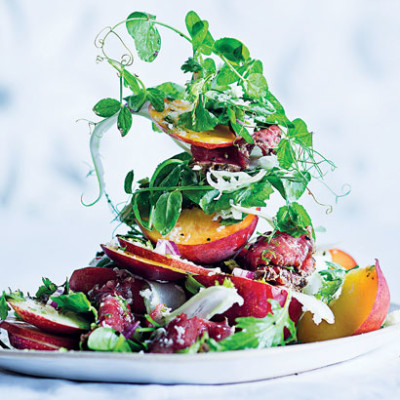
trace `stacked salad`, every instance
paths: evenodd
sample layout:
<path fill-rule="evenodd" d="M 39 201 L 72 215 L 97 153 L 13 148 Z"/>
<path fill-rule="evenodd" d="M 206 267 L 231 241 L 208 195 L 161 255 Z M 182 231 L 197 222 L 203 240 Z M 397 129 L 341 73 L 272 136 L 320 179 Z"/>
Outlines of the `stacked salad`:
<path fill-rule="evenodd" d="M 127 227 L 126 233 L 105 244 L 87 267 L 75 270 L 67 281 L 59 286 L 46 277 L 34 296 L 25 295 L 20 291 L 3 291 L 0 301 L 0 327 L 8 332 L 10 345 L 18 349 L 52 350 L 71 349 L 123 352 L 183 353 L 214 352 L 279 346 L 291 343 L 322 340 L 376 330 L 382 325 L 389 308 L 389 291 L 378 262 L 362 270 L 349 254 L 334 248 L 316 255 L 315 231 L 309 214 L 299 201 L 305 192 L 316 198 L 308 186 L 311 180 L 323 180 L 327 169 L 333 169 L 335 165 L 314 148 L 313 136 L 302 119 L 289 120 L 283 107 L 270 90 L 260 61 L 251 57 L 249 49 L 238 39 L 225 37 L 215 41 L 207 22 L 192 11 L 185 16 L 187 34 L 159 21 L 153 15 L 135 11 L 125 20 L 101 32 L 95 41 L 101 53 L 97 59 L 108 62 L 116 71 L 120 84 L 119 97 L 99 100 L 92 110 L 102 119 L 94 124 L 89 145 L 100 192 L 92 206 L 104 196 L 112 203 L 106 192 L 100 155 L 100 142 L 105 132 L 115 124 L 123 137 L 130 133 L 133 118 L 149 118 L 155 135 L 168 134 L 180 148 L 179 153 L 159 164 L 151 176 L 135 181 L 134 170 L 127 173 L 123 187 L 128 198 L 123 208 L 113 207 L 119 221 Z M 161 48 L 160 27 L 171 30 L 190 43 L 193 52 L 180 68 L 189 77 L 184 86 L 170 81 L 148 88 L 132 70 L 133 56 L 130 43 L 125 42 L 116 30 L 125 27 L 140 60 L 150 62 L 155 60 Z M 121 41 L 127 52 L 118 61 L 107 54 L 106 43 L 112 35 Z M 282 198 L 282 205 L 274 217 L 265 212 L 273 192 Z M 260 218 L 268 222 L 270 230 L 260 233 L 256 229 Z"/>

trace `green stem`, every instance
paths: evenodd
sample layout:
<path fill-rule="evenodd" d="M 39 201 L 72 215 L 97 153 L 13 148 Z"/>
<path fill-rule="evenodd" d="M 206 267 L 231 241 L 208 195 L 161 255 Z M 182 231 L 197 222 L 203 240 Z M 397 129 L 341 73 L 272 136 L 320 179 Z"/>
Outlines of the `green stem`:
<path fill-rule="evenodd" d="M 206 185 L 202 186 L 176 186 L 160 187 L 156 187 L 142 188 L 137 190 L 132 194 L 135 195 L 142 192 L 163 191 L 168 191 L 181 190 L 179 191 L 192 190 L 194 191 L 199 190 L 211 190 L 215 189 L 214 187 Z"/>
<path fill-rule="evenodd" d="M 218 55 L 228 66 L 242 81 L 246 81 L 246 80 L 234 67 L 226 57 L 222 55 Z"/>

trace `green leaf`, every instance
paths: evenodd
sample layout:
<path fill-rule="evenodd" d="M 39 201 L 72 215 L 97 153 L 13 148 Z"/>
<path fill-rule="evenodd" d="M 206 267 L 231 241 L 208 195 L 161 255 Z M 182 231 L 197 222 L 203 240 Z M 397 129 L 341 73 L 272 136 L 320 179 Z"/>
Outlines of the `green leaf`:
<path fill-rule="evenodd" d="M 243 43 L 238 40 L 233 38 L 229 38 L 225 37 L 216 41 L 214 45 L 214 52 L 219 55 L 226 57 L 230 61 L 235 63 L 239 63 L 245 61 L 249 58 L 250 54 L 248 49 Z"/>
<path fill-rule="evenodd" d="M 160 112 L 164 111 L 164 106 L 165 108 L 164 101 L 164 93 L 162 90 L 155 88 L 150 88 L 148 89 L 147 90 L 147 98 L 150 102 L 156 111 Z"/>
<path fill-rule="evenodd" d="M 209 25 L 207 21 L 198 21 L 193 25 L 191 34 L 192 38 L 192 45 L 194 50 L 196 51 L 203 43 L 206 38 L 207 32 L 208 34 L 208 29 Z"/>
<path fill-rule="evenodd" d="M 202 21 L 198 15 L 193 11 L 189 11 L 186 16 L 185 19 L 186 26 L 189 33 L 193 40 L 197 41 L 193 46 L 194 50 L 198 50 L 206 55 L 211 55 L 214 44 L 214 40 L 212 36 L 208 30 L 208 25 L 207 21 Z M 198 38 L 194 37 L 200 33 L 203 34 L 204 24 L 207 24 L 207 31 L 204 38 L 201 41 L 200 46 L 198 43 L 201 36 Z"/>
<path fill-rule="evenodd" d="M 192 294 L 197 294 L 200 290 L 205 288 L 205 286 L 198 282 L 192 275 L 188 275 L 185 281 L 185 289 Z"/>
<path fill-rule="evenodd" d="M 124 81 L 124 85 L 132 90 L 133 93 L 137 94 L 141 89 L 139 83 L 139 82 L 135 76 L 125 69 L 122 69 L 122 76 Z"/>
<path fill-rule="evenodd" d="M 219 342 L 214 341 L 210 341 L 212 351 L 223 351 L 249 349 L 258 349 L 279 346 L 296 340 L 296 328 L 294 323 L 291 319 L 289 313 L 289 306 L 291 297 L 289 294 L 283 307 L 281 307 L 277 301 L 271 299 L 267 300 L 271 303 L 272 312 L 263 318 L 247 317 L 236 318 L 237 323 L 236 328 L 238 331 Z M 290 335 L 285 340 L 285 328 L 289 331 Z"/>
<path fill-rule="evenodd" d="M 280 167 L 287 170 L 292 166 L 295 161 L 295 155 L 294 150 L 289 140 L 285 139 L 283 139 L 278 143 L 277 156 Z"/>
<path fill-rule="evenodd" d="M 147 62 L 151 62 L 158 56 L 161 46 L 161 38 L 159 32 L 154 23 L 156 17 L 150 14 L 139 12 L 133 12 L 127 19 L 136 18 L 136 20 L 127 21 L 126 26 L 128 32 L 134 40 L 135 45 L 139 58 Z"/>
<path fill-rule="evenodd" d="M 106 327 L 100 327 L 92 331 L 88 339 L 87 345 L 89 349 L 97 351 L 122 352 L 131 352 L 131 349 L 127 341 L 123 335 L 117 333 L 114 329 Z"/>
<path fill-rule="evenodd" d="M 99 116 L 107 118 L 110 117 L 115 114 L 120 110 L 121 106 L 119 101 L 115 99 L 110 98 L 106 98 L 101 100 L 93 107 L 93 109 L 94 113 Z"/>
<path fill-rule="evenodd" d="M 268 85 L 265 77 L 260 73 L 251 73 L 247 79 L 245 83 L 246 93 L 249 97 L 254 98 L 260 98 L 265 96 L 268 88 Z"/>
<path fill-rule="evenodd" d="M 216 66 L 215 61 L 211 58 L 206 58 L 202 63 L 203 71 L 204 69 L 204 74 L 205 76 L 216 73 Z"/>
<path fill-rule="evenodd" d="M 217 87 L 224 88 L 231 84 L 236 82 L 240 79 L 239 76 L 226 65 L 223 65 L 218 72 L 216 79 L 216 81 Z"/>
<path fill-rule="evenodd" d="M 124 183 L 124 187 L 125 193 L 130 194 L 132 194 L 133 193 L 132 186 L 134 178 L 134 171 L 132 170 L 130 171 L 129 171 L 125 178 Z"/>
<path fill-rule="evenodd" d="M 70 292 L 69 294 L 51 297 L 51 300 L 57 304 L 61 309 L 64 312 L 70 311 L 79 314 L 93 313 L 94 319 L 97 320 L 97 311 L 92 305 L 85 294 L 81 292 Z"/>
<path fill-rule="evenodd" d="M 294 201 L 293 203 L 288 203 L 287 205 L 280 208 L 276 216 L 276 227 L 279 231 L 288 233 L 290 235 L 296 237 L 309 234 L 307 227 L 312 226 L 311 219 L 304 207 Z"/>
<path fill-rule="evenodd" d="M 291 201 L 294 200 L 298 200 L 302 196 L 306 189 L 308 184 L 311 179 L 310 173 L 306 171 L 302 172 L 295 171 L 292 178 L 283 180 L 283 184 L 285 189 L 286 194 L 286 198 Z"/>
<path fill-rule="evenodd" d="M 238 122 L 238 120 L 235 109 L 232 108 L 232 107 L 228 107 L 226 111 L 230 121 L 230 125 L 237 135 L 243 137 L 246 141 L 247 143 L 254 144 L 254 140 L 243 123 Z"/>
<path fill-rule="evenodd" d="M 219 122 L 217 118 L 204 107 L 203 100 L 203 96 L 201 95 L 197 104 L 192 112 L 188 112 L 181 114 L 178 123 L 178 125 L 184 128 L 199 132 L 202 131 L 213 130 Z"/>
<path fill-rule="evenodd" d="M 298 118 L 292 121 L 293 127 L 288 129 L 288 135 L 289 137 L 294 139 L 294 141 L 304 147 L 312 147 L 312 135 L 308 130 L 307 126 L 303 120 Z"/>
<path fill-rule="evenodd" d="M 6 294 L 3 290 L 3 292 L 0 298 L 0 320 L 4 320 L 7 318 L 8 312 L 10 309 L 10 308 L 7 303 L 6 298 Z"/>
<path fill-rule="evenodd" d="M 186 96 L 185 88 L 182 86 L 173 82 L 166 82 L 158 86 L 155 88 L 163 92 L 165 97 L 172 100 L 175 99 L 184 99 Z"/>
<path fill-rule="evenodd" d="M 117 124 L 118 129 L 123 137 L 128 133 L 132 125 L 132 115 L 130 111 L 127 107 L 122 107 L 118 115 Z"/>
<path fill-rule="evenodd" d="M 189 57 L 184 63 L 181 67 L 181 69 L 184 73 L 191 72 L 199 72 L 203 69 L 199 62 L 196 61 L 193 57 Z"/>
<path fill-rule="evenodd" d="M 153 224 L 155 229 L 162 235 L 164 235 L 171 231 L 175 225 L 179 217 L 182 207 L 182 194 L 178 189 L 172 192 L 162 194 L 156 204 Z"/>
<path fill-rule="evenodd" d="M 37 291 L 35 296 L 38 300 L 43 302 L 46 303 L 48 299 L 53 293 L 57 291 L 58 287 L 57 285 L 50 281 L 50 279 L 46 278 L 42 278 L 43 285 L 39 287 Z"/>
<path fill-rule="evenodd" d="M 136 95 L 132 95 L 127 98 L 128 102 L 128 106 L 132 111 L 137 112 L 141 109 L 146 100 L 146 90 L 141 89 Z"/>
<path fill-rule="evenodd" d="M 346 269 L 339 265 L 335 263 L 326 261 L 327 269 L 318 271 L 322 284 L 319 290 L 314 296 L 318 299 L 328 304 L 334 299 L 338 291 L 341 287 L 344 281 L 346 274 Z"/>

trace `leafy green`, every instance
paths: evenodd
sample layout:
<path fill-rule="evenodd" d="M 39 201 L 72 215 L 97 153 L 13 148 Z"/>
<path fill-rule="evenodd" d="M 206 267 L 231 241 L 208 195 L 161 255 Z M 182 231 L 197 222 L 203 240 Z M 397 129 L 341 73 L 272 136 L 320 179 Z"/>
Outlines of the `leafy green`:
<path fill-rule="evenodd" d="M 125 86 L 131 89 L 133 93 L 137 93 L 141 90 L 140 87 L 138 79 L 128 71 L 126 69 L 122 69 L 121 75 L 122 75 L 124 82 Z"/>
<path fill-rule="evenodd" d="M 290 201 L 294 200 L 298 200 L 303 194 L 306 190 L 307 186 L 311 179 L 310 173 L 305 171 L 301 173 L 297 171 L 293 172 L 293 176 L 287 179 L 283 179 L 283 183 L 286 194 L 284 198 L 290 200 Z"/>
<path fill-rule="evenodd" d="M 115 114 L 120 110 L 121 106 L 119 101 L 115 99 L 109 98 L 105 98 L 96 103 L 96 104 L 93 108 L 94 113 L 99 116 L 102 117 L 106 118 L 110 117 Z"/>
<path fill-rule="evenodd" d="M 50 281 L 50 279 L 43 277 L 42 279 L 43 285 L 40 286 L 37 291 L 35 297 L 40 301 L 45 303 L 49 300 L 48 299 L 53 293 L 57 291 L 58 287 L 57 285 Z"/>
<path fill-rule="evenodd" d="M 307 127 L 305 123 L 302 119 L 296 119 L 292 121 L 293 127 L 289 128 L 288 131 L 288 135 L 289 137 L 294 139 L 295 142 L 304 147 L 311 147 L 312 145 L 312 136 Z"/>
<path fill-rule="evenodd" d="M 151 88 L 147 89 L 147 98 L 150 102 L 156 111 L 160 112 L 164 111 L 164 93 L 162 90 L 155 88 Z"/>
<path fill-rule="evenodd" d="M 122 107 L 118 115 L 117 124 L 118 129 L 123 137 L 128 133 L 132 125 L 132 115 L 130 111 L 127 107 Z"/>
<path fill-rule="evenodd" d="M 188 275 L 185 281 L 185 289 L 192 294 L 196 294 L 201 290 L 199 289 L 205 288 L 205 286 L 198 282 L 192 275 Z"/>
<path fill-rule="evenodd" d="M 94 319 L 97 320 L 97 312 L 96 308 L 92 306 L 92 305 L 85 294 L 81 292 L 70 292 L 69 294 L 51 297 L 51 300 L 57 304 L 61 311 L 65 312 L 70 311 L 79 314 L 93 314 Z"/>
<path fill-rule="evenodd" d="M 256 98 L 261 98 L 265 96 L 268 88 L 268 85 L 266 79 L 262 73 L 251 73 L 247 79 L 245 84 L 246 92 L 249 97 Z"/>
<path fill-rule="evenodd" d="M 122 352 L 132 352 L 131 348 L 128 342 L 122 334 L 118 334 L 114 329 L 106 327 L 99 327 L 92 331 L 88 339 L 87 345 L 89 349 L 97 351 Z"/>
<path fill-rule="evenodd" d="M 214 45 L 214 52 L 219 55 L 226 57 L 230 61 L 235 63 L 239 63 L 248 59 L 250 55 L 250 53 L 248 49 L 242 42 L 238 40 L 233 38 L 229 38 L 225 37 L 216 41 Z"/>
<path fill-rule="evenodd" d="M 339 265 L 335 263 L 326 261 L 327 269 L 319 271 L 317 272 L 320 276 L 322 285 L 319 290 L 314 296 L 318 299 L 328 304 L 335 296 L 338 291 L 341 287 L 345 278 L 346 273 L 346 269 Z"/>
<path fill-rule="evenodd" d="M 128 102 L 128 106 L 132 111 L 137 112 L 141 109 L 146 100 L 146 91 L 144 90 L 140 90 L 137 95 L 132 95 L 127 98 Z"/>
<path fill-rule="evenodd" d="M 165 97 L 172 100 L 175 99 L 184 99 L 186 96 L 185 88 L 184 87 L 173 82 L 165 82 L 165 83 L 158 85 L 156 88 L 164 93 Z"/>
<path fill-rule="evenodd" d="M 283 139 L 278 143 L 277 156 L 280 167 L 287 170 L 292 166 L 295 161 L 295 153 L 293 148 L 289 140 L 285 139 Z"/>
<path fill-rule="evenodd" d="M 181 69 L 184 73 L 191 72 L 199 72 L 203 69 L 199 62 L 196 61 L 193 57 L 189 57 L 184 63 L 181 67 Z"/>
<path fill-rule="evenodd" d="M 200 19 L 200 17 L 193 11 L 189 11 L 186 16 L 185 19 L 186 26 L 189 33 L 192 38 L 192 44 L 195 52 L 197 50 L 206 55 L 210 55 L 212 52 L 214 44 L 214 40 L 211 34 L 208 30 L 208 22 Z"/>
<path fill-rule="evenodd" d="M 235 115 L 241 111 L 237 108 L 236 108 L 231 107 L 227 108 L 227 114 L 229 118 L 231 126 L 237 135 L 243 137 L 246 141 L 247 142 L 254 145 L 254 141 L 252 137 L 245 126 L 243 121 L 238 122 L 238 117 L 239 116 Z"/>
<path fill-rule="evenodd" d="M 164 235 L 171 231 L 175 225 L 179 217 L 182 207 L 182 193 L 178 190 L 173 191 L 165 193 L 161 195 L 156 204 L 154 216 L 154 220 L 153 224 L 156 230 L 162 234 L 160 235 Z"/>
<path fill-rule="evenodd" d="M 139 58 L 147 62 L 152 62 L 157 56 L 161 47 L 161 38 L 159 32 L 154 23 L 156 17 L 150 14 L 139 12 L 133 12 L 128 16 L 128 20 L 126 23 L 127 30 L 128 32 L 134 40 L 135 45 Z"/>
<path fill-rule="evenodd" d="M 133 192 L 132 188 L 134 177 L 134 171 L 132 170 L 130 171 L 129 171 L 125 178 L 124 183 L 124 187 L 125 193 L 130 194 L 134 193 Z"/>
<path fill-rule="evenodd" d="M 249 349 L 258 349 L 285 345 L 286 344 L 296 340 L 296 328 L 294 323 L 289 314 L 289 306 L 291 297 L 289 294 L 284 306 L 282 308 L 277 301 L 272 299 L 268 300 L 271 304 L 272 313 L 263 318 L 247 317 L 236 318 L 236 327 L 239 331 L 219 342 L 211 340 L 209 342 L 211 351 L 223 351 Z M 290 335 L 285 340 L 285 328 L 289 331 Z"/>
<path fill-rule="evenodd" d="M 3 290 L 3 292 L 0 298 L 0 320 L 4 320 L 7 318 L 8 312 L 10 309 L 10 308 L 7 303 L 6 298 L 6 294 Z"/>
<path fill-rule="evenodd" d="M 276 229 L 280 231 L 285 232 L 294 237 L 298 237 L 304 234 L 309 234 L 307 227 L 312 226 L 311 219 L 304 207 L 297 203 L 293 202 L 286 205 L 280 208 L 276 216 Z"/>

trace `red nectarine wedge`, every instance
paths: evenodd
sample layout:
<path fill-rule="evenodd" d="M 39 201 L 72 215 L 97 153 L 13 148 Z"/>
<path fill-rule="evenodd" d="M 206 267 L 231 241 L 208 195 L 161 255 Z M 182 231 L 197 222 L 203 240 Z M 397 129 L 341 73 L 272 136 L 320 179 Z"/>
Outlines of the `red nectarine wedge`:
<path fill-rule="evenodd" d="M 231 258 L 245 245 L 254 231 L 258 221 L 258 217 L 251 215 L 246 216 L 241 222 L 230 225 L 221 225 L 219 221 L 215 219 L 214 214 L 210 215 L 206 214 L 199 208 L 192 208 L 183 210 L 174 228 L 166 235 L 162 236 L 159 232 L 154 229 L 150 231 L 142 227 L 143 234 L 154 243 L 159 239 L 166 239 L 175 242 L 182 257 L 199 264 L 211 264 Z"/>
<path fill-rule="evenodd" d="M 145 257 L 141 256 L 129 251 L 110 245 L 100 245 L 108 257 L 114 261 L 117 265 L 130 271 L 140 276 L 150 280 L 155 280 L 174 281 L 184 278 L 188 273 L 195 274 L 201 274 L 205 275 L 212 272 L 208 269 L 183 260 L 178 262 L 178 260 L 172 261 L 174 259 L 164 256 L 162 256 L 150 250 L 150 254 L 144 253 Z M 134 251 L 136 251 L 137 246 L 130 243 L 129 248 Z M 164 257 L 161 263 L 159 256 Z"/>
<path fill-rule="evenodd" d="M 0 322 L 0 328 L 5 329 L 8 333 L 10 342 L 12 346 L 18 349 L 47 350 L 53 351 L 61 348 L 74 349 L 78 349 L 79 345 L 79 336 L 65 336 L 47 333 L 42 331 L 35 327 L 25 322 L 19 321 L 12 319 L 8 319 Z"/>
<path fill-rule="evenodd" d="M 62 314 L 50 305 L 45 305 L 37 301 L 28 298 L 24 300 L 17 300 L 11 299 L 6 302 L 13 308 L 20 318 L 29 323 L 47 332 L 52 332 L 56 333 L 69 334 L 80 333 L 89 330 L 89 323 L 85 320 L 77 316 L 68 314 Z"/>
<path fill-rule="evenodd" d="M 338 249 L 334 248 L 336 249 L 329 249 L 329 253 L 330 253 L 332 258 L 332 262 L 339 264 L 339 265 L 348 270 L 353 268 L 357 266 L 357 264 L 353 257 L 347 253 L 342 250 Z"/>
<path fill-rule="evenodd" d="M 175 124 L 169 123 L 165 120 L 165 117 L 169 116 L 174 118 L 177 121 L 180 115 L 191 110 L 192 104 L 186 101 L 180 100 L 176 100 L 172 102 L 165 102 L 165 108 L 163 112 L 157 112 L 150 104 L 149 109 L 149 114 L 156 125 L 165 132 L 171 136 L 177 139 L 190 144 L 211 149 L 232 146 L 236 137 L 232 130 L 228 126 L 222 125 L 217 125 L 214 130 L 210 131 L 194 132 L 196 131 L 182 129 Z"/>
<path fill-rule="evenodd" d="M 74 270 L 69 280 L 69 285 L 70 289 L 76 292 L 82 292 L 86 294 L 97 284 L 101 286 L 110 280 L 116 280 L 117 274 L 114 270 L 109 268 L 95 267 L 87 267 L 75 270 Z"/>
<path fill-rule="evenodd" d="M 388 311 L 390 303 L 390 296 L 388 286 L 384 276 L 380 268 L 378 260 L 374 266 L 361 269 L 356 269 L 347 273 L 340 296 L 329 304 L 329 306 L 334 314 L 335 320 L 334 324 L 329 324 L 323 321 L 317 326 L 313 321 L 310 313 L 305 313 L 299 322 L 298 329 L 298 339 L 302 342 L 311 342 L 331 339 L 364 333 L 379 329 L 384 321 Z"/>

